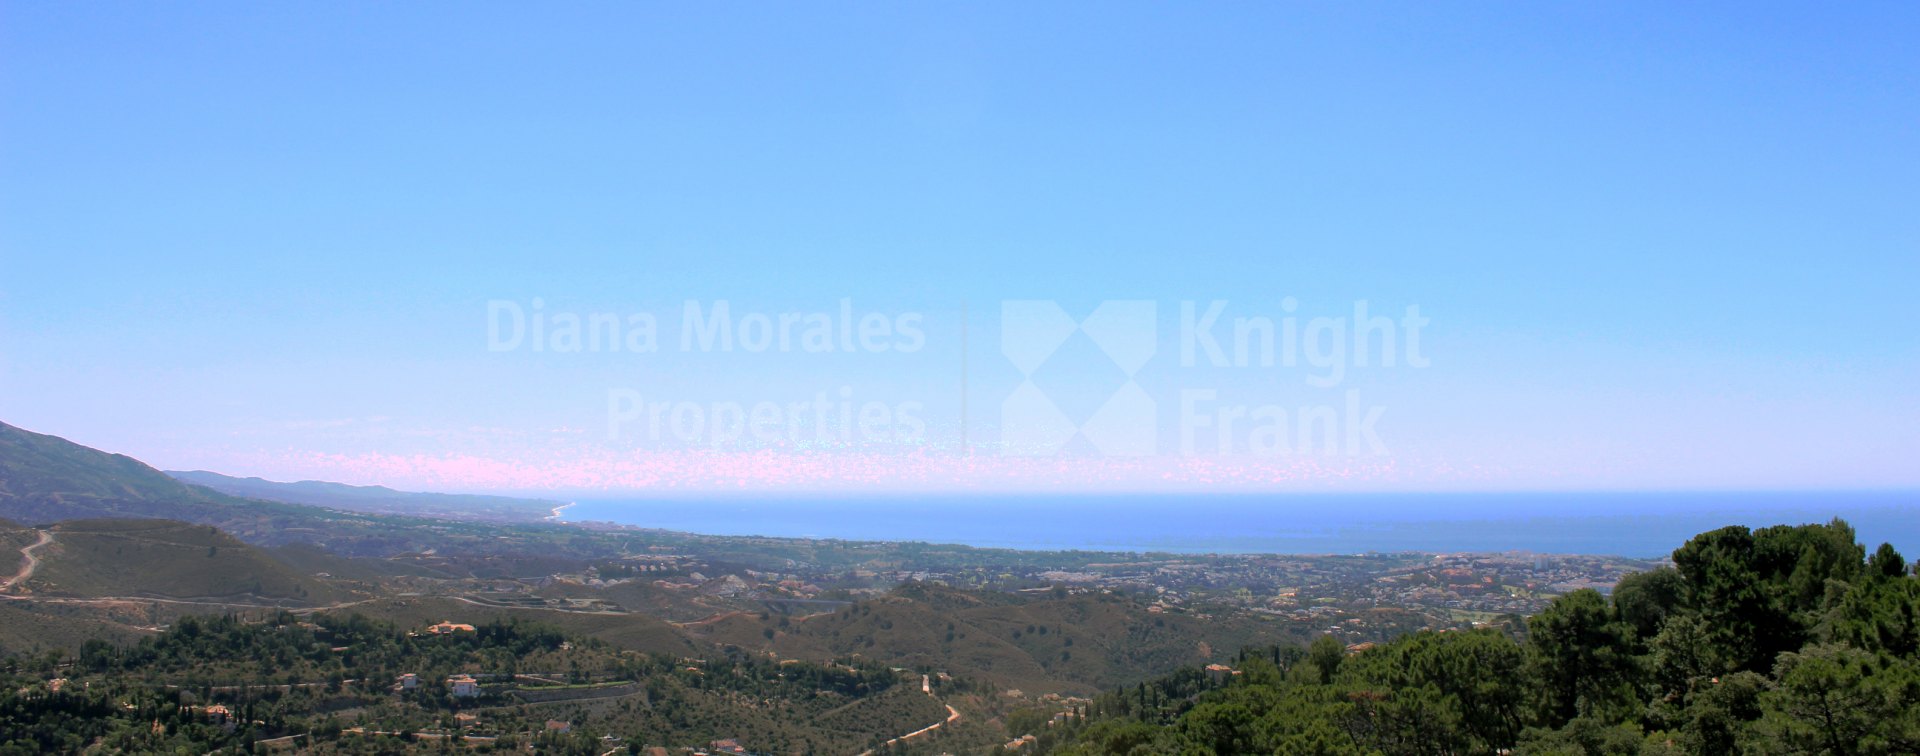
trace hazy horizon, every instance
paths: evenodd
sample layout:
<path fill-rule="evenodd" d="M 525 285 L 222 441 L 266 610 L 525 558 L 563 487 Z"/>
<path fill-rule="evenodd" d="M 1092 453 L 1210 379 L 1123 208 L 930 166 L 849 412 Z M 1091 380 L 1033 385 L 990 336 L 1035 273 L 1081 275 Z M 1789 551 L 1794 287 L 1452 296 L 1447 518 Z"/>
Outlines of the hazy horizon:
<path fill-rule="evenodd" d="M 502 7 L 376 6 L 333 15 L 292 8 L 14 5 L 0 26 L 0 257 L 0 420 L 169 468 L 456 493 L 815 491 L 830 494 L 1920 489 L 1920 349 L 1906 298 L 1920 271 L 1914 193 L 1920 16 L 1904 6 L 1751 9 L 1735 17 L 1667 7 L 960 8 L 551 8 L 533 20 Z"/>

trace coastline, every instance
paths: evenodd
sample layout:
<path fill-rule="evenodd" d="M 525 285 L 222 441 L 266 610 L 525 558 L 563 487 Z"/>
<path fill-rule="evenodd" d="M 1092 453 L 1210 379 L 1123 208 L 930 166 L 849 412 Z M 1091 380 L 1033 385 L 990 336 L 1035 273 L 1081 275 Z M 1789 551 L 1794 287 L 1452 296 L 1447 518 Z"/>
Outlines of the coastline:
<path fill-rule="evenodd" d="M 572 525 L 625 527 L 717 536 L 932 543 L 1024 551 L 1221 554 L 1488 553 L 1511 551 L 1648 558 L 1664 556 L 1691 535 L 1730 524 L 1752 527 L 1845 518 L 1867 540 L 1920 551 L 1920 529 L 1910 523 L 1920 492 L 1836 492 L 1757 494 L 1742 492 L 1586 492 L 1533 494 L 1340 494 L 1272 496 L 956 496 L 812 498 L 685 496 L 577 501 Z M 1230 535 L 1215 529 L 1223 521 L 1238 524 Z"/>
<path fill-rule="evenodd" d="M 551 508 L 551 514 L 544 519 L 553 522 L 557 522 L 561 521 L 563 510 L 576 506 L 576 502 L 571 502 Z"/>

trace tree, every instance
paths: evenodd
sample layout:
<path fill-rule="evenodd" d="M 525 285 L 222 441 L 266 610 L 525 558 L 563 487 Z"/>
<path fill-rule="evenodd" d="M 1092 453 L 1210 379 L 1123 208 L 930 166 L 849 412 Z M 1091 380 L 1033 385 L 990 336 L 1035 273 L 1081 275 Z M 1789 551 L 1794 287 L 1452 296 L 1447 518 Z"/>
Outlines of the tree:
<path fill-rule="evenodd" d="M 1912 661 L 1887 658 L 1844 646 L 1823 644 L 1782 655 L 1776 671 L 1776 689 L 1760 697 L 1765 713 L 1758 727 L 1758 736 L 1790 753 L 1871 754 L 1913 753 L 1920 750 L 1920 672 Z"/>
<path fill-rule="evenodd" d="M 1579 716 L 1608 711 L 1615 705 L 1632 699 L 1630 685 L 1634 664 L 1630 651 L 1627 625 L 1614 619 L 1606 601 L 1596 590 L 1581 589 L 1555 599 L 1546 609 L 1529 621 L 1530 641 L 1534 656 L 1534 665 L 1545 696 L 1544 720 L 1555 727 Z"/>
<path fill-rule="evenodd" d="M 1789 620 L 1775 612 L 1763 592 L 1761 577 L 1753 567 L 1754 540 L 1750 531 L 1742 526 L 1731 526 L 1695 536 L 1672 555 L 1675 567 L 1685 580 L 1685 604 L 1701 617 L 1712 636 L 1712 642 L 1744 669 L 1765 672 L 1773 660 L 1769 649 L 1760 649 L 1755 640 L 1761 626 L 1784 626 Z"/>
<path fill-rule="evenodd" d="M 1381 711 L 1417 707 L 1425 710 L 1420 718 L 1402 714 L 1387 721 L 1390 726 L 1415 725 L 1428 729 L 1424 732 L 1406 731 L 1393 736 L 1394 741 L 1455 743 L 1460 751 L 1489 752 L 1511 746 L 1523 726 L 1527 688 L 1518 682 L 1525 678 L 1526 655 L 1522 648 L 1497 631 L 1485 629 L 1469 632 L 1418 632 L 1348 661 L 1343 676 L 1385 693 L 1390 705 Z"/>
<path fill-rule="evenodd" d="M 1255 752 L 1254 744 L 1258 736 L 1255 726 L 1256 715 L 1252 709 L 1236 701 L 1203 703 L 1180 718 L 1179 725 L 1185 738 L 1211 749 L 1213 753 L 1222 754 Z"/>
<path fill-rule="evenodd" d="M 1670 619 L 1649 643 L 1651 675 L 1655 690 L 1665 695 L 1680 696 L 1693 688 L 1697 682 L 1725 675 L 1734 669 L 1735 663 L 1729 656 L 1728 650 L 1717 644 L 1716 636 L 1698 615 L 1682 614 Z"/>
<path fill-rule="evenodd" d="M 1308 650 L 1308 662 L 1319 671 L 1319 681 L 1323 684 L 1330 683 L 1345 657 L 1345 645 L 1331 635 L 1322 635 L 1311 643 Z"/>
<path fill-rule="evenodd" d="M 1586 756 L 1638 756 L 1643 753 L 1644 737 L 1638 727 L 1622 724 L 1610 726 L 1595 718 L 1582 716 L 1571 721 L 1565 727 L 1555 730 L 1531 729 L 1512 752 L 1521 756 L 1575 754 Z"/>
<path fill-rule="evenodd" d="M 1760 697 L 1768 688 L 1770 683 L 1765 677 L 1751 672 L 1738 672 L 1715 678 L 1710 678 L 1685 696 L 1680 740 L 1690 753 L 1740 754 L 1740 739 L 1747 734 L 1748 725 L 1761 716 Z"/>
<path fill-rule="evenodd" d="M 1769 585 L 1782 610 L 1798 619 L 1802 626 L 1809 628 L 1818 621 L 1817 614 L 1824 602 L 1828 581 L 1850 582 L 1860 574 L 1866 554 L 1864 548 L 1856 542 L 1856 532 L 1844 521 L 1837 518 L 1825 525 L 1775 526 L 1754 532 L 1756 568 Z M 1805 641 L 1800 638 L 1788 641 Z"/>
<path fill-rule="evenodd" d="M 1908 568 L 1904 559 L 1890 543 L 1883 543 L 1869 559 L 1868 564 L 1868 571 L 1869 575 L 1882 577 L 1897 578 L 1906 576 Z"/>
<path fill-rule="evenodd" d="M 1886 573 L 1869 570 L 1866 577 L 1851 585 L 1829 613 L 1825 625 L 1829 639 L 1864 650 L 1885 652 L 1901 658 L 1912 658 L 1920 653 L 1920 578 L 1888 577 Z"/>
<path fill-rule="evenodd" d="M 1634 630 L 1636 639 L 1643 643 L 1654 637 L 1668 617 L 1681 610 L 1684 596 L 1685 582 L 1679 572 L 1669 566 L 1649 571 L 1630 574 L 1622 578 L 1613 591 L 1612 600 L 1616 614 Z"/>
<path fill-rule="evenodd" d="M 1715 640 L 1742 669 L 1759 672 L 1770 671 L 1778 654 L 1804 646 L 1826 611 L 1829 591 L 1856 579 L 1863 572 L 1864 549 L 1856 543 L 1853 528 L 1838 518 L 1825 525 L 1776 526 L 1754 531 L 1735 525 L 1696 536 L 1672 554 L 1675 567 L 1685 581 L 1685 604 L 1702 617 L 1715 635 Z"/>

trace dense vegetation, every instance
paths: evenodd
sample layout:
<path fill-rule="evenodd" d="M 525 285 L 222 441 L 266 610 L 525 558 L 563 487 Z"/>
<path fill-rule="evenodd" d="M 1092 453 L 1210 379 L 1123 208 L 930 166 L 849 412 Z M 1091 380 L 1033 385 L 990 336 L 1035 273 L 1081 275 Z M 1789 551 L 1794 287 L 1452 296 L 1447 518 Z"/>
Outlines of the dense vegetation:
<path fill-rule="evenodd" d="M 316 752 L 387 752 L 431 738 L 464 737 L 470 746 L 500 750 L 535 745 L 543 752 L 603 754 L 609 744 L 699 745 L 731 737 L 759 752 L 856 751 L 939 719 L 946 712 L 900 673 L 870 663 L 784 664 L 748 657 L 687 659 L 617 650 L 603 643 L 568 638 L 549 626 L 498 622 L 443 636 L 410 632 L 354 614 L 316 616 L 310 621 L 279 613 L 250 620 L 232 615 L 183 619 L 167 631 L 126 648 L 91 641 L 75 656 L 13 657 L 0 681 L 0 755 L 83 751 L 203 753 L 220 748 L 244 749 L 275 739 Z M 470 674 L 482 681 L 482 695 L 457 699 L 445 681 L 453 674 Z M 396 691 L 395 680 L 407 672 L 419 676 L 416 690 Z M 547 733 L 548 720 L 567 721 L 572 732 Z"/>
<path fill-rule="evenodd" d="M 886 595 L 801 619 L 743 614 L 704 624 L 694 638 L 788 658 L 829 658 L 858 654 L 905 666 L 920 666 L 962 674 L 1031 693 L 1091 694 L 1105 687 L 1229 657 L 1236 648 L 1302 637 L 1269 620 L 1232 616 L 1202 618 L 1178 614 L 1154 614 L 1132 597 L 1092 592 L 1070 593 L 1064 589 L 1027 595 L 959 590 L 933 584 L 907 583 Z"/>
<path fill-rule="evenodd" d="M 1591 589 L 1569 593 L 1513 631 L 1419 632 L 1370 649 L 1349 650 L 1327 636 L 1304 648 L 1275 648 L 1246 653 L 1235 676 L 1190 671 L 1102 695 L 1071 724 L 1048 731 L 1038 745 L 1062 754 L 1276 753 L 1295 754 L 1639 754 L 1643 753 L 1870 754 L 1920 753 L 1920 580 L 1893 548 L 1884 544 L 1869 557 L 1846 523 L 1762 528 L 1729 527 L 1698 535 L 1672 554 L 1673 566 L 1629 576 L 1607 597 Z"/>

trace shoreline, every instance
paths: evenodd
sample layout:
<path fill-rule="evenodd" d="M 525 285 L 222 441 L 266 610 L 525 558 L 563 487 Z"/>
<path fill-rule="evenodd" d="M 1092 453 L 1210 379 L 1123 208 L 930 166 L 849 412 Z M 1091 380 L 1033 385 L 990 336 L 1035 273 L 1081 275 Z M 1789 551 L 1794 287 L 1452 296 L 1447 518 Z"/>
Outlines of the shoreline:
<path fill-rule="evenodd" d="M 571 507 L 576 506 L 577 502 L 571 502 L 551 508 L 551 514 L 544 519 L 553 522 L 560 522 L 563 510 Z"/>
<path fill-rule="evenodd" d="M 990 503 L 961 497 L 935 497 L 876 506 L 877 500 L 815 504 L 815 500 L 716 500 L 705 497 L 579 501 L 582 519 L 564 524 L 601 529 L 631 529 L 727 537 L 935 544 L 1008 551 L 1272 555 L 1386 553 L 1492 553 L 1520 551 L 1546 555 L 1619 556 L 1634 559 L 1661 558 L 1692 535 L 1730 524 L 1758 527 L 1787 522 L 1822 522 L 1839 515 L 1864 538 L 1904 549 L 1920 542 L 1920 530 L 1909 523 L 1915 499 L 1909 495 L 1859 495 L 1847 497 L 1623 494 L 1584 499 L 1581 507 L 1544 507 L 1541 500 L 1490 501 L 1481 506 L 1458 506 L 1456 498 L 1438 502 L 1416 495 L 1387 495 L 1362 507 L 1328 507 L 1330 497 L 1308 497 L 1283 503 L 1257 498 L 1080 500 L 1067 507 L 1048 507 L 1047 497 L 1022 497 Z M 1233 532 L 1222 532 L 1212 523 L 1240 522 Z M 941 505 L 971 503 L 957 515 Z"/>

